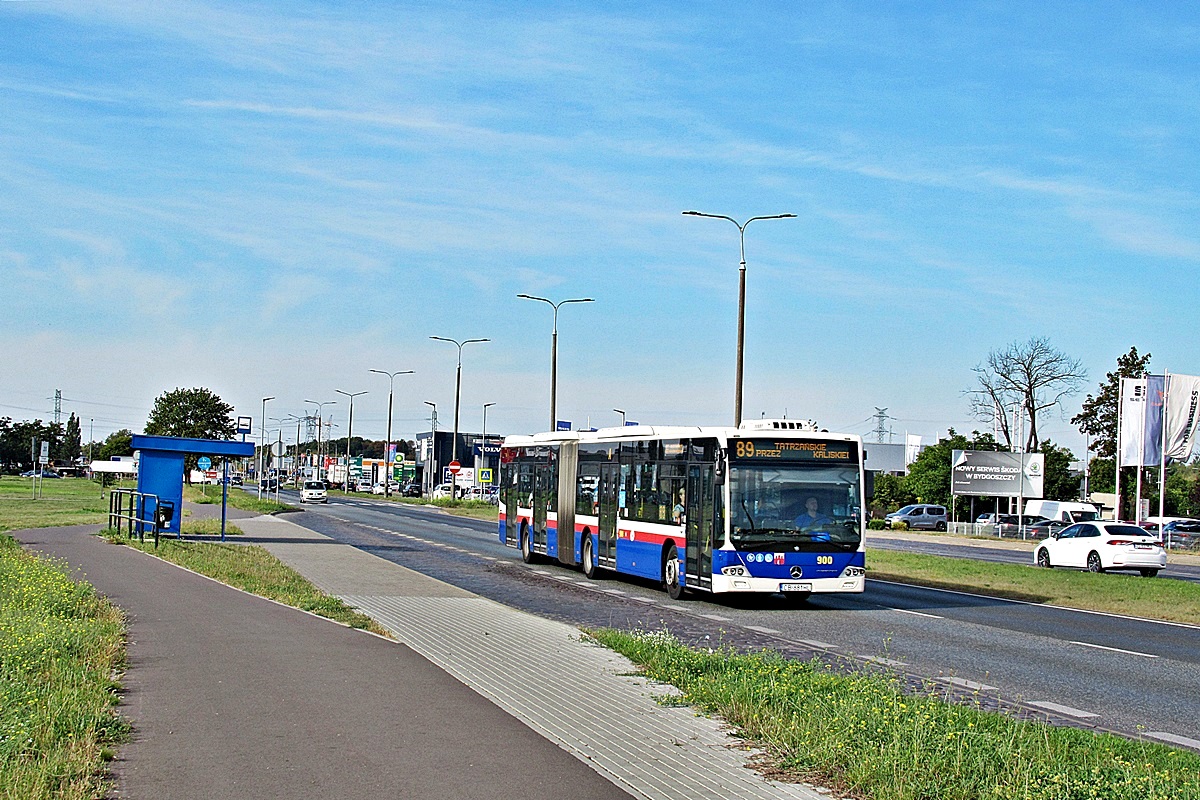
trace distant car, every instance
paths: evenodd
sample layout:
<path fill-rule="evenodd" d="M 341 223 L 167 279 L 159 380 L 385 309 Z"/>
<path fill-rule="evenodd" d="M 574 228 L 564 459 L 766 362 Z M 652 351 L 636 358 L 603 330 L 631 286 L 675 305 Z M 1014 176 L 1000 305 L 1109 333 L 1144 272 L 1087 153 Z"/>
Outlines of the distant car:
<path fill-rule="evenodd" d="M 890 529 L 896 522 L 904 522 L 910 530 L 927 530 L 946 531 L 948 526 L 948 517 L 945 507 L 926 504 L 912 504 L 886 515 L 884 521 L 885 527 Z"/>
<path fill-rule="evenodd" d="M 261 478 L 259 484 L 260 489 L 265 492 L 274 492 L 278 490 L 279 484 L 278 478 Z"/>
<path fill-rule="evenodd" d="M 231 486 L 242 486 L 244 482 L 243 475 L 235 473 L 231 475 L 229 481 Z"/>
<path fill-rule="evenodd" d="M 436 499 L 453 498 L 455 495 L 455 489 L 453 484 L 449 483 L 444 483 L 436 486 L 432 493 L 432 499 Z"/>
<path fill-rule="evenodd" d="M 300 498 L 301 503 L 311 502 L 324 503 L 328 503 L 328 494 L 326 484 L 321 481 L 306 481 L 301 491 Z"/>
<path fill-rule="evenodd" d="M 400 486 L 398 482 L 394 481 L 389 481 L 385 484 L 384 482 L 376 482 L 372 488 L 372 493 L 376 495 L 395 494 L 399 493 Z"/>
<path fill-rule="evenodd" d="M 421 497 L 421 488 L 420 484 L 414 481 L 410 481 L 403 486 L 401 490 L 402 497 Z"/>
<path fill-rule="evenodd" d="M 1161 541 L 1171 548 L 1189 548 L 1200 546 L 1200 520 L 1190 519 L 1172 521 L 1163 526 Z"/>
<path fill-rule="evenodd" d="M 1063 522 L 1056 520 L 1042 519 L 1027 527 L 1027 533 L 1034 538 L 1045 537 L 1049 537 L 1069 526 L 1070 523 Z"/>
<path fill-rule="evenodd" d="M 1154 577 L 1166 564 L 1166 553 L 1156 536 L 1134 525 L 1115 522 L 1092 521 L 1070 525 L 1039 543 L 1035 549 L 1035 563 L 1042 567 L 1072 567 L 1094 572 L 1110 570 L 1138 570 L 1143 577 Z"/>
<path fill-rule="evenodd" d="M 45 469 L 39 472 L 32 470 L 21 473 L 20 477 L 32 477 L 36 476 L 45 478 L 58 479 L 62 476 L 52 470 Z"/>

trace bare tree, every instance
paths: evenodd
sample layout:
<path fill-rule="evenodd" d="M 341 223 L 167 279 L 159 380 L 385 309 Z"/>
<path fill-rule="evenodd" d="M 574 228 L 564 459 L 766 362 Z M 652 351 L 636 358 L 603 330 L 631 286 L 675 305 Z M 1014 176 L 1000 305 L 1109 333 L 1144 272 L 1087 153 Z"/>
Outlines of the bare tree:
<path fill-rule="evenodd" d="M 1039 413 L 1060 405 L 1063 399 L 1079 392 L 1088 375 L 1081 363 L 1054 348 L 1046 337 L 1034 337 L 1023 343 L 1016 342 L 1003 349 L 991 351 L 985 362 L 973 368 L 978 380 L 977 388 L 967 391 L 973 415 L 982 421 L 999 424 L 1000 433 L 1010 448 L 1014 446 L 1014 436 L 1006 411 L 1015 406 L 1020 406 L 1029 422 L 1023 445 L 1025 451 L 1036 451 L 1040 445 L 1037 423 Z"/>

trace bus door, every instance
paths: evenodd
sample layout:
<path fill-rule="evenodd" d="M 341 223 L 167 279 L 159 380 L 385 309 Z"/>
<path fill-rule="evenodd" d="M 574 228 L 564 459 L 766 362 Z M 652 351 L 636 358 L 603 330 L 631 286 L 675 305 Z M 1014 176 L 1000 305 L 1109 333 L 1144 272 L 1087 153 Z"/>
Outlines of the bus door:
<path fill-rule="evenodd" d="M 502 497 L 505 507 L 506 524 L 505 529 L 505 543 L 511 546 L 519 546 L 519 532 L 518 511 L 519 487 L 518 483 L 519 471 L 519 466 L 515 461 L 503 465 L 501 469 L 502 483 Z"/>
<path fill-rule="evenodd" d="M 609 567 L 615 566 L 618 510 L 618 485 L 620 477 L 620 468 L 618 463 L 601 463 L 599 481 L 598 540 L 597 563 Z"/>
<path fill-rule="evenodd" d="M 534 483 L 535 487 L 533 509 L 533 551 L 547 555 L 548 538 L 547 515 L 552 492 L 557 492 L 557 487 L 553 482 L 554 472 L 553 464 L 545 463 L 537 463 L 535 467 Z"/>
<path fill-rule="evenodd" d="M 712 557 L 714 525 L 714 468 L 712 464 L 690 464 L 688 468 L 686 490 L 686 523 L 685 527 L 686 547 L 685 573 L 688 585 L 711 589 Z"/>

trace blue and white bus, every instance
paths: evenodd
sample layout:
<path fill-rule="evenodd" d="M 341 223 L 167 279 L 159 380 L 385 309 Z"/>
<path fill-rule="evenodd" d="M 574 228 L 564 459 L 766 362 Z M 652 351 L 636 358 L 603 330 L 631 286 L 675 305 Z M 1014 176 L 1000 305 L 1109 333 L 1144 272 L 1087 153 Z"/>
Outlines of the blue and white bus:
<path fill-rule="evenodd" d="M 811 421 L 753 420 L 737 428 L 632 426 L 588 432 L 562 432 L 506 437 L 501 453 L 499 540 L 519 549 L 526 563 L 543 557 L 580 568 L 590 578 L 602 570 L 660 581 L 673 599 L 690 592 L 780 593 L 801 600 L 813 593 L 863 592 L 865 583 L 864 553 L 863 450 L 860 436 L 822 432 Z"/>

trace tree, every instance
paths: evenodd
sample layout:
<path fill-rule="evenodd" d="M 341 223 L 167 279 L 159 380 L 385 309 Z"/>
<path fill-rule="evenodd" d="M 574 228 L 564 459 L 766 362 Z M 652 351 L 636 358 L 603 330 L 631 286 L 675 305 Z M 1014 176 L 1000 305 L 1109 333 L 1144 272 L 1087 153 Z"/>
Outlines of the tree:
<path fill-rule="evenodd" d="M 1016 342 L 1003 349 L 990 352 L 985 363 L 974 367 L 979 388 L 968 391 L 974 417 L 988 423 L 999 423 L 1000 432 L 1011 450 L 1016 439 L 1006 414 L 1008 409 L 1019 405 L 1028 421 L 1028 428 L 1022 445 L 1025 452 L 1036 452 L 1040 444 L 1037 425 L 1038 414 L 1061 404 L 1063 399 L 1078 392 L 1087 374 L 1080 362 L 1055 349 L 1046 337 L 1034 337 L 1024 343 Z"/>
<path fill-rule="evenodd" d="M 122 429 L 111 434 L 95 449 L 94 460 L 109 460 L 118 456 L 129 456 L 133 454 L 132 441 L 132 432 L 128 429 Z"/>
<path fill-rule="evenodd" d="M 145 434 L 152 435 L 228 440 L 234 438 L 236 426 L 232 416 L 233 407 L 226 403 L 216 394 L 205 388 L 177 389 L 159 396 L 155 401 L 145 428 Z M 185 476 L 190 486 L 190 472 L 196 468 L 197 456 L 188 456 L 185 460 Z"/>
<path fill-rule="evenodd" d="M 79 420 L 73 412 L 69 418 L 65 430 L 65 434 L 60 446 L 57 458 L 74 464 L 82 455 L 81 434 L 81 426 Z"/>
<path fill-rule="evenodd" d="M 1044 483 L 1043 498 L 1050 500 L 1075 500 L 1079 497 L 1081 484 L 1081 473 L 1072 471 L 1070 467 L 1075 460 L 1074 454 L 1067 448 L 1057 446 L 1047 441 L 1042 443 L 1040 452 L 1044 455 Z"/>
<path fill-rule="evenodd" d="M 1071 424 L 1076 426 L 1084 433 L 1092 437 L 1088 448 L 1100 458 L 1109 459 L 1115 458 L 1120 378 L 1142 378 L 1147 375 L 1151 354 L 1139 355 L 1136 347 L 1131 347 L 1128 353 L 1117 358 L 1117 370 L 1107 373 L 1095 396 L 1088 394 L 1082 405 L 1080 413 L 1071 419 Z"/>
<path fill-rule="evenodd" d="M 882 516 L 901 507 L 906 504 L 916 499 L 905 487 L 903 477 L 884 472 L 879 472 L 874 477 L 872 495 L 869 502 L 869 507 L 873 516 Z"/>

